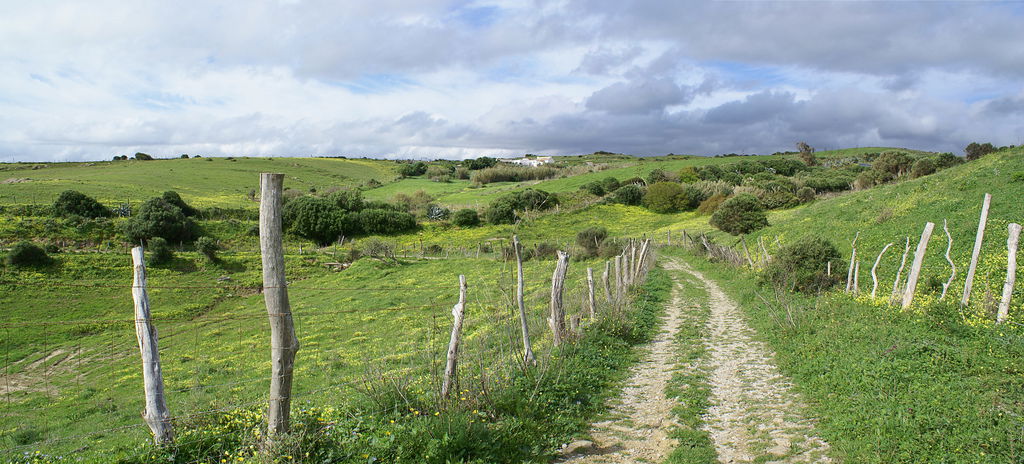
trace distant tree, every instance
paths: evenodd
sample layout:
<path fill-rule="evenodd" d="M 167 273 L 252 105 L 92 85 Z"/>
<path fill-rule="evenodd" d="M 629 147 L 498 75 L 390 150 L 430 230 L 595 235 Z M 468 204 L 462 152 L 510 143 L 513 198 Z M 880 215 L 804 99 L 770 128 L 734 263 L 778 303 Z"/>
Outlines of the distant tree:
<path fill-rule="evenodd" d="M 691 166 L 682 168 L 677 174 L 680 182 L 685 183 L 694 183 L 700 181 L 701 179 L 698 174 L 696 169 Z"/>
<path fill-rule="evenodd" d="M 55 216 L 64 217 L 75 215 L 89 218 L 108 217 L 112 216 L 112 211 L 91 197 L 74 190 L 66 190 L 60 194 L 53 204 L 53 209 Z"/>
<path fill-rule="evenodd" d="M 465 166 L 470 170 L 476 170 L 485 169 L 496 165 L 499 161 L 495 158 L 489 157 L 481 157 L 474 159 L 468 159 L 464 162 Z"/>
<path fill-rule="evenodd" d="M 144 161 L 153 160 L 152 156 L 148 154 L 140 152 L 137 152 L 133 157 L 137 160 Z"/>
<path fill-rule="evenodd" d="M 588 183 L 581 186 L 580 189 L 598 197 L 603 196 L 607 193 L 603 185 L 600 181 L 594 181 Z"/>
<path fill-rule="evenodd" d="M 195 233 L 195 223 L 183 213 L 179 207 L 168 202 L 162 198 L 153 198 L 143 203 L 139 209 L 138 213 L 130 218 L 125 224 L 125 231 L 128 241 L 135 243 L 146 241 L 154 237 L 161 237 L 171 242 L 191 241 Z"/>
<path fill-rule="evenodd" d="M 710 224 L 718 229 L 733 235 L 746 234 L 760 229 L 768 225 L 765 207 L 757 197 L 747 193 L 741 193 L 725 201 L 721 205 L 710 218 Z"/>
<path fill-rule="evenodd" d="M 911 168 L 910 175 L 911 178 L 917 178 L 932 174 L 936 171 L 936 165 L 932 160 L 925 158 L 916 160 Z"/>
<path fill-rule="evenodd" d="M 814 148 L 809 145 L 805 142 L 801 141 L 796 144 L 799 151 L 799 156 L 801 160 L 805 165 L 810 166 L 816 166 L 818 163 L 816 158 L 814 154 Z"/>
<path fill-rule="evenodd" d="M 676 176 L 660 168 L 656 168 L 651 171 L 648 175 L 646 179 L 647 184 L 652 185 L 661 182 L 674 182 L 678 180 Z"/>
<path fill-rule="evenodd" d="M 680 211 L 683 200 L 684 190 L 679 183 L 663 181 L 655 183 L 649 187 L 643 197 L 642 202 L 645 207 L 653 212 L 660 213 L 670 213 Z"/>
<path fill-rule="evenodd" d="M 181 154 L 180 157 L 182 159 L 189 159 L 189 155 L 187 154 Z"/>
<path fill-rule="evenodd" d="M 450 167 L 441 165 L 430 165 L 425 172 L 427 177 L 431 180 L 437 182 L 450 182 L 452 177 L 453 171 Z"/>
<path fill-rule="evenodd" d="M 629 183 L 619 188 L 610 196 L 609 200 L 614 203 L 636 206 L 641 204 L 644 193 L 644 189 L 637 184 Z"/>
<path fill-rule="evenodd" d="M 996 151 L 996 148 L 990 143 L 979 144 L 976 142 L 972 142 L 965 148 L 966 160 L 971 161 L 976 160 L 988 154 Z"/>
<path fill-rule="evenodd" d="M 601 180 L 600 183 L 606 193 L 610 193 L 618 189 L 621 185 L 618 180 L 614 177 L 608 176 Z"/>
<path fill-rule="evenodd" d="M 427 169 L 427 165 L 422 162 L 415 162 L 413 163 L 405 163 L 399 166 L 398 173 L 403 177 L 413 177 L 420 176 L 426 173 Z"/>
<path fill-rule="evenodd" d="M 888 175 L 886 180 L 897 177 L 901 177 L 909 172 L 914 160 L 907 153 L 895 151 L 886 151 L 876 158 L 872 166 L 874 170 Z"/>

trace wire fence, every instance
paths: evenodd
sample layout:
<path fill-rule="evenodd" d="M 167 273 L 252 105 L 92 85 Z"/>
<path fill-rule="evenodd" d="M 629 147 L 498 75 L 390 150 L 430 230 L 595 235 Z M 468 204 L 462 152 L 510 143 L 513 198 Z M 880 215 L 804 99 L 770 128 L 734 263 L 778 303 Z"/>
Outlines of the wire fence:
<path fill-rule="evenodd" d="M 145 409 L 135 317 L 63 318 L 57 310 L 48 318 L 14 320 L 19 308 L 5 308 L 6 319 L 0 321 L 4 365 L 0 373 L 0 459 L 12 460 L 37 451 L 51 455 L 99 455 L 109 450 L 139 448 L 152 438 L 138 411 Z M 435 391 L 441 374 L 452 320 L 451 309 L 458 299 L 458 282 L 442 282 L 439 276 L 420 284 L 316 285 L 299 281 L 288 285 L 295 328 L 301 345 L 295 362 L 293 400 L 338 405 L 368 392 L 366 387 L 389 377 L 416 391 Z M 152 280 L 148 290 L 174 290 L 184 302 L 210 290 L 249 295 L 256 300 L 225 300 L 206 313 L 193 316 L 154 316 L 150 320 L 157 329 L 167 403 L 177 427 L 187 427 L 208 417 L 249 408 L 266 407 L 270 381 L 269 317 L 257 295 L 270 287 L 247 285 L 180 285 Z M 468 305 L 458 372 L 460 384 L 477 391 L 507 380 L 522 361 L 520 323 L 515 301 L 516 274 L 514 260 L 486 258 L 469 275 Z M 553 261 L 534 260 L 528 270 L 527 321 L 541 362 L 552 350 L 547 321 Z M 116 314 L 132 314 L 131 283 L 24 281 L 0 280 L 0 287 L 14 293 L 26 288 L 55 293 L 75 291 L 115 291 L 124 298 Z M 564 296 L 567 316 L 585 318 L 589 310 L 585 265 L 571 265 Z M 599 309 L 620 305 L 622 301 L 607 301 L 598 281 Z"/>

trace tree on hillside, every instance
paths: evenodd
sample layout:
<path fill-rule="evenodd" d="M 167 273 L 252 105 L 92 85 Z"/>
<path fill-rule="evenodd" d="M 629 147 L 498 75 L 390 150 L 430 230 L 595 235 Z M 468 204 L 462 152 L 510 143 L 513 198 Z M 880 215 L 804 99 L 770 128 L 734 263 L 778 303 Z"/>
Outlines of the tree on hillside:
<path fill-rule="evenodd" d="M 103 205 L 93 198 L 74 190 L 68 190 L 61 193 L 58 197 L 53 206 L 53 211 L 56 216 L 65 217 L 75 215 L 89 218 L 108 217 L 112 216 L 111 210 Z"/>
<path fill-rule="evenodd" d="M 992 144 L 987 142 L 982 144 L 975 142 L 971 142 L 965 149 L 966 159 L 969 161 L 977 160 L 983 156 L 996 151 L 996 149 Z"/>
<path fill-rule="evenodd" d="M 747 193 L 741 193 L 727 200 L 714 212 L 709 221 L 711 225 L 723 231 L 733 235 L 739 235 L 749 233 L 760 229 L 768 225 L 765 207 L 757 197 Z"/>
<path fill-rule="evenodd" d="M 799 151 L 799 156 L 801 160 L 805 165 L 810 166 L 814 166 L 818 164 L 816 158 L 814 154 L 815 149 L 805 142 L 801 141 L 796 144 Z"/>

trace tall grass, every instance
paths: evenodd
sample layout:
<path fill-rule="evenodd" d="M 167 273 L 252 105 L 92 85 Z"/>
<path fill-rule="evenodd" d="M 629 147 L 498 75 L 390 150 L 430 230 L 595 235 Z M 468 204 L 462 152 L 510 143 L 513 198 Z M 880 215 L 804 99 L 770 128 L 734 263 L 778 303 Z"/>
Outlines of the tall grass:
<path fill-rule="evenodd" d="M 543 166 L 537 167 L 524 167 L 516 166 L 502 165 L 475 171 L 471 177 L 471 182 L 480 185 L 496 182 L 518 182 L 534 180 L 540 180 L 553 178 L 559 171 L 555 168 Z"/>

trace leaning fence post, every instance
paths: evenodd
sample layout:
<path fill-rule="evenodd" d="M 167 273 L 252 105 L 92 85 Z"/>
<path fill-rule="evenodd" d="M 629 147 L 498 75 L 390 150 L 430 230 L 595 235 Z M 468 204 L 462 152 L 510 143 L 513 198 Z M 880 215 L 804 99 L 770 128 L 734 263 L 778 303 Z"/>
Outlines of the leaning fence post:
<path fill-rule="evenodd" d="M 956 267 L 950 255 L 953 243 L 952 237 L 949 231 L 946 218 L 944 220 L 943 229 L 947 237 L 948 241 L 947 249 L 945 253 L 945 257 L 951 268 L 951 274 L 948 280 L 943 284 L 940 299 L 941 301 L 945 297 L 948 289 L 951 285 L 956 275 Z"/>
<path fill-rule="evenodd" d="M 876 271 L 884 254 L 894 243 L 888 243 L 882 250 L 879 254 L 874 264 L 871 269 L 871 273 L 873 285 L 872 286 L 871 298 L 874 299 L 876 295 L 878 284 Z"/>
<path fill-rule="evenodd" d="M 852 242 L 851 247 L 852 247 L 851 256 L 846 284 L 846 293 L 850 293 L 852 288 L 853 280 L 853 274 L 855 266 L 856 258 L 857 258 L 856 243 L 859 236 L 859 230 L 855 236 Z"/>
<path fill-rule="evenodd" d="M 132 292 L 135 311 L 135 328 L 142 361 L 145 401 L 145 408 L 142 415 L 153 434 L 155 443 L 159 445 L 171 443 L 173 438 L 170 413 L 166 404 L 158 344 L 157 328 L 152 325 L 147 289 L 144 250 L 142 246 L 131 249 L 134 272 Z"/>
<path fill-rule="evenodd" d="M 1016 261 L 1019 237 L 1021 232 L 1021 224 L 1011 223 L 1008 227 L 1009 235 L 1007 241 L 1008 255 L 1007 276 L 1005 281 L 1001 300 L 997 314 L 997 323 L 1003 323 L 1008 317 L 1009 307 L 1013 290 L 1015 284 L 1017 264 Z"/>
<path fill-rule="evenodd" d="M 453 307 L 452 312 L 454 319 L 447 355 L 447 359 L 441 392 L 442 398 L 447 399 L 452 391 L 452 387 L 456 377 L 456 373 L 458 357 L 458 349 L 460 341 L 465 309 L 467 289 L 466 279 L 464 275 L 459 275 L 459 281 L 460 291 L 458 303 Z"/>
<path fill-rule="evenodd" d="M 534 365 L 536 361 L 531 344 L 524 298 L 524 286 L 525 288 L 521 251 L 521 246 L 518 240 L 517 236 L 513 235 L 513 240 L 512 244 L 517 265 L 517 303 L 521 325 L 522 339 L 524 347 L 524 362 L 528 365 Z"/>
<path fill-rule="evenodd" d="M 567 270 L 569 255 L 561 250 L 557 251 L 557 263 L 553 274 L 550 307 L 551 313 L 548 321 L 552 332 L 554 346 L 558 346 L 562 343 L 565 332 L 565 317 L 563 305 L 563 297 L 564 279 Z"/>
<path fill-rule="evenodd" d="M 595 288 L 592 268 L 588 267 L 587 270 L 588 295 L 589 297 L 588 301 L 589 305 L 591 319 L 595 318 L 596 314 L 596 309 Z"/>
<path fill-rule="evenodd" d="M 895 303 L 898 297 L 902 272 L 905 267 L 906 262 L 909 251 L 909 236 L 905 238 L 905 249 L 901 259 L 901 263 L 896 275 L 890 299 L 890 303 Z"/>
<path fill-rule="evenodd" d="M 974 246 L 971 260 L 966 278 L 965 285 L 961 301 L 961 305 L 966 306 L 968 305 L 969 300 L 976 268 L 980 254 L 984 235 L 991 198 L 990 194 L 986 193 L 984 199 Z"/>
<path fill-rule="evenodd" d="M 906 287 L 902 303 L 902 308 L 905 309 L 911 305 L 927 247 L 929 241 L 933 231 L 935 223 L 927 222 L 924 229 L 920 240 L 916 249 L 911 269 L 909 273 Z"/>
<path fill-rule="evenodd" d="M 612 296 L 610 288 L 610 261 L 606 261 L 605 264 L 604 271 L 602 274 L 602 278 L 603 288 L 606 300 L 606 302 L 610 304 L 612 301 Z"/>
<path fill-rule="evenodd" d="M 270 173 L 261 173 L 261 194 L 259 228 L 263 275 L 263 290 L 271 331 L 271 346 L 272 374 L 270 388 L 268 416 L 268 439 L 272 440 L 275 435 L 287 433 L 289 429 L 292 384 L 295 355 L 300 347 L 296 335 L 288 297 L 282 240 L 282 218 L 281 211 L 284 174 Z"/>

